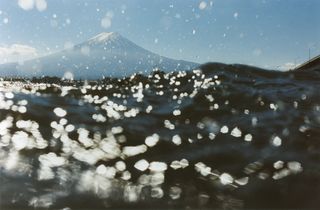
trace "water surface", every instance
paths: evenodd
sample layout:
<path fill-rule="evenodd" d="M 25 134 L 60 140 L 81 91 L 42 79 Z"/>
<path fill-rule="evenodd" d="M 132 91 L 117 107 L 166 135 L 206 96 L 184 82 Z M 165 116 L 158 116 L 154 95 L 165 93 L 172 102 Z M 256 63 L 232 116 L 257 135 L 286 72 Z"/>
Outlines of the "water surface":
<path fill-rule="evenodd" d="M 280 72 L 266 71 L 246 66 L 234 65 L 211 64 L 194 71 L 165 73 L 157 71 L 148 76 L 134 75 L 128 78 L 70 82 L 45 78 L 31 80 L 13 81 L 8 79 L 0 81 L 0 209 L 94 209 L 117 208 L 207 208 L 230 209 L 264 208 L 317 208 L 320 204 L 320 92 L 319 72 Z"/>

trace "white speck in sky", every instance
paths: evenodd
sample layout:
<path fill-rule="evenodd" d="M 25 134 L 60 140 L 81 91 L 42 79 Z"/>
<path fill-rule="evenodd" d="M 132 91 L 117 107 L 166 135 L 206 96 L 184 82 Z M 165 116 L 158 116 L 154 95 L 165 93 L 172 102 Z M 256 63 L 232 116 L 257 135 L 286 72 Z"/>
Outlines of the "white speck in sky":
<path fill-rule="evenodd" d="M 157 44 L 158 42 L 158 38 L 155 38 L 154 43 Z"/>
<path fill-rule="evenodd" d="M 37 10 L 41 12 L 46 10 L 47 8 L 47 4 L 46 0 L 37 0 L 35 1 Z"/>
<path fill-rule="evenodd" d="M 19 0 L 18 3 L 18 4 L 21 8 L 25 10 L 29 10 L 33 9 L 35 1 L 34 3 L 34 0 Z"/>
<path fill-rule="evenodd" d="M 197 31 L 193 29 L 192 34 L 194 35 L 196 32 Z"/>
<path fill-rule="evenodd" d="M 199 5 L 199 9 L 202 10 L 203 10 L 207 7 L 207 3 L 205 1 L 201 1 Z"/>
<path fill-rule="evenodd" d="M 68 17 L 66 20 L 66 24 L 69 24 L 67 25 L 71 24 L 71 21 Z"/>
<path fill-rule="evenodd" d="M 9 20 L 8 18 L 4 18 L 3 21 L 4 24 L 8 24 Z"/>
<path fill-rule="evenodd" d="M 126 5 L 122 5 L 121 8 L 121 12 L 123 15 L 126 11 L 127 7 Z"/>
<path fill-rule="evenodd" d="M 236 18 L 237 20 L 239 15 L 236 11 L 233 16 L 234 16 L 235 20 Z"/>
<path fill-rule="evenodd" d="M 111 27 L 112 22 L 110 17 L 107 16 L 105 17 L 101 20 L 101 25 L 102 27 L 107 29 L 107 28 Z"/>

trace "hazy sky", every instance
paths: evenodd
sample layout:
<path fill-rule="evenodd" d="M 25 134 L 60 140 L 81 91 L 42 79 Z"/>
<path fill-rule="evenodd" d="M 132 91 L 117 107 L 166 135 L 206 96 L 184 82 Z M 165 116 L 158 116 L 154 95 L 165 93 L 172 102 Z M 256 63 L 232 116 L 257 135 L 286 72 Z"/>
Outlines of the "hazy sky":
<path fill-rule="evenodd" d="M 79 43 L 99 33 L 106 31 L 115 31 L 139 45 L 154 52 L 168 57 L 193 61 L 201 63 L 209 61 L 214 61 L 230 63 L 242 63 L 256 65 L 269 68 L 278 69 L 308 60 L 309 47 L 312 57 L 320 53 L 320 0 L 209 0 L 205 1 L 193 0 L 0 0 L 0 63 L 39 56 L 62 49 L 66 46 Z"/>

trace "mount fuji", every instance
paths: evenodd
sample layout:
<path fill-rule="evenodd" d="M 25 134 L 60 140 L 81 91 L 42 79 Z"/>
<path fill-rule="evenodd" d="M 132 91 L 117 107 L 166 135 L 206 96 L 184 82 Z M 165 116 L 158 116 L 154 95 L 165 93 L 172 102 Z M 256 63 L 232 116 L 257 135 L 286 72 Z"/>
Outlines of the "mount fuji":
<path fill-rule="evenodd" d="M 151 52 L 139 46 L 115 32 L 105 32 L 95 36 L 88 40 L 82 43 L 65 50 L 49 55 L 35 59 L 29 60 L 22 63 L 10 63 L 0 65 L 0 76 L 23 76 L 27 77 L 54 76 L 63 77 L 67 72 L 76 78 L 89 79 L 95 79 L 103 77 L 120 77 L 132 75 L 134 73 L 149 73 L 155 68 L 165 71 L 186 70 L 196 68 L 199 64 L 182 60 L 174 60 Z"/>

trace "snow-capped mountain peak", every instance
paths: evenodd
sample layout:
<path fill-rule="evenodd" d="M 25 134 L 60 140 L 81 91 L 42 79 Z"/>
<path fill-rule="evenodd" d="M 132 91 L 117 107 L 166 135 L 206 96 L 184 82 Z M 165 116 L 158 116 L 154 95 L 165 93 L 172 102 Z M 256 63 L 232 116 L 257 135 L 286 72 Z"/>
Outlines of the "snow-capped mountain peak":
<path fill-rule="evenodd" d="M 116 32 L 103 32 L 93 37 L 88 40 L 90 44 L 91 43 L 104 43 L 110 41 L 114 41 L 119 38 L 120 38 L 120 34 L 119 34 Z"/>
<path fill-rule="evenodd" d="M 9 76 L 55 76 L 62 77 L 67 72 L 71 72 L 75 78 L 94 79 L 100 78 L 103 76 L 110 76 L 121 77 L 131 75 L 138 72 L 149 73 L 155 68 L 158 68 L 164 71 L 185 70 L 191 69 L 197 67 L 199 64 L 180 60 L 176 60 L 165 57 L 144 49 L 116 32 L 103 32 L 75 46 L 71 49 L 62 51 L 32 60 L 26 61 L 21 65 L 17 63 L 6 64 L 0 65 L 0 75 Z"/>

